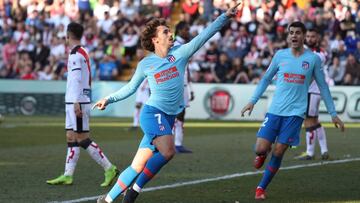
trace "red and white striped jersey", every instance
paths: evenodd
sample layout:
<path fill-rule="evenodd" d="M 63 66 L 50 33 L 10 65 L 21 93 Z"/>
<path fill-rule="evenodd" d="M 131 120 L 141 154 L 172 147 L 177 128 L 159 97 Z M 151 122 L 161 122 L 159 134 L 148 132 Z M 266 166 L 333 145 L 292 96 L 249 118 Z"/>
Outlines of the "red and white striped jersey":
<path fill-rule="evenodd" d="M 326 51 L 321 48 L 313 48 L 312 51 L 317 54 L 320 58 L 321 60 L 321 64 L 323 68 L 325 76 L 325 79 L 327 83 L 329 86 L 333 86 L 334 85 L 334 81 L 328 76 L 328 71 L 325 67 L 326 62 L 327 58 L 328 55 Z M 320 91 L 315 81 L 316 80 L 313 80 L 309 87 L 309 93 L 313 93 L 320 94 Z"/>
<path fill-rule="evenodd" d="M 82 103 L 91 103 L 91 79 L 90 62 L 88 54 L 86 50 L 79 45 L 73 48 L 70 52 L 68 59 L 67 70 L 68 70 L 67 81 L 67 86 L 65 98 L 65 103 L 73 103 L 77 102 Z"/>

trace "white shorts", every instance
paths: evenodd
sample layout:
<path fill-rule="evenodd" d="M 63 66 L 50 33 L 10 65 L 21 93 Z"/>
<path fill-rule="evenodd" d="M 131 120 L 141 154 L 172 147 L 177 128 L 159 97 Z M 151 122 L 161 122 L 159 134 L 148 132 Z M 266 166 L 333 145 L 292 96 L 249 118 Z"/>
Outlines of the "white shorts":
<path fill-rule="evenodd" d="M 90 116 L 91 104 L 89 103 L 85 103 L 81 104 L 80 102 L 80 107 L 82 111 L 82 117 L 80 118 L 76 117 L 76 115 L 74 109 L 74 105 L 72 104 L 67 103 L 66 106 L 65 110 L 66 114 L 66 118 L 65 129 L 67 130 L 71 130 L 75 132 L 80 133 L 89 132 L 89 122 Z"/>
<path fill-rule="evenodd" d="M 311 118 L 315 118 L 319 116 L 319 107 L 321 99 L 321 95 L 316 93 L 308 93 L 308 103 L 306 117 Z"/>
<path fill-rule="evenodd" d="M 141 90 L 139 89 L 136 93 L 136 97 L 135 101 L 136 103 L 140 103 L 145 104 L 148 99 L 150 95 L 149 89 Z"/>

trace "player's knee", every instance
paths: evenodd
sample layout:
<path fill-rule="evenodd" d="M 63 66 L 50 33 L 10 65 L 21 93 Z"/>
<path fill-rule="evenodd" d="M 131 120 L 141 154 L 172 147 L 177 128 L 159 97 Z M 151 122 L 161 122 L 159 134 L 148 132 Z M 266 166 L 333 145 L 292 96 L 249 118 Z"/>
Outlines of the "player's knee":
<path fill-rule="evenodd" d="M 286 146 L 278 146 L 273 150 L 273 154 L 278 157 L 282 157 L 283 156 L 285 152 L 288 147 Z"/>
<path fill-rule="evenodd" d="M 142 172 L 145 166 L 145 164 L 136 163 L 132 163 L 131 166 L 138 174 L 139 172 L 140 174 L 141 170 Z"/>
<path fill-rule="evenodd" d="M 166 160 L 169 160 L 173 158 L 175 154 L 176 153 L 175 148 L 169 148 L 160 153 L 165 157 Z"/>

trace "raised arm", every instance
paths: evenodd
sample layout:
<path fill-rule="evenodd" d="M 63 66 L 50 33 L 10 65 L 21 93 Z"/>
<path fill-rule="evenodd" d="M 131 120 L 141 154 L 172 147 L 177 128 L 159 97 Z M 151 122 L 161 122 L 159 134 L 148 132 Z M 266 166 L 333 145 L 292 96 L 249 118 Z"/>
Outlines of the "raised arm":
<path fill-rule="evenodd" d="M 178 50 L 183 56 L 190 57 L 198 50 L 214 35 L 219 31 L 220 31 L 223 26 L 228 22 L 231 17 L 235 16 L 239 5 L 241 5 L 241 2 L 231 8 L 225 13 L 221 15 L 213 22 L 207 27 L 199 34 L 188 43 L 181 46 Z"/>
<path fill-rule="evenodd" d="M 141 68 L 138 66 L 133 76 L 129 82 L 119 90 L 118 91 L 111 94 L 99 101 L 93 106 L 93 110 L 96 107 L 101 110 L 104 110 L 105 108 L 108 104 L 123 100 L 127 98 L 136 92 L 137 89 L 145 78 L 145 76 Z"/>

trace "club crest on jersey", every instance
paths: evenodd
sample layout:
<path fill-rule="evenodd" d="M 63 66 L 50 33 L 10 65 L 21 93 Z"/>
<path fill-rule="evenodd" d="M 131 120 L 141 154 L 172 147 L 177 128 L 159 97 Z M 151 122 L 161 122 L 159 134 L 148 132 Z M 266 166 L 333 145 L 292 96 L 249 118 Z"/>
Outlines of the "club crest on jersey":
<path fill-rule="evenodd" d="M 309 69 L 310 65 L 309 62 L 305 61 L 303 61 L 302 64 L 302 68 L 305 70 Z"/>
<path fill-rule="evenodd" d="M 167 58 L 168 61 L 171 62 L 175 62 L 176 58 L 172 55 L 169 55 Z"/>

